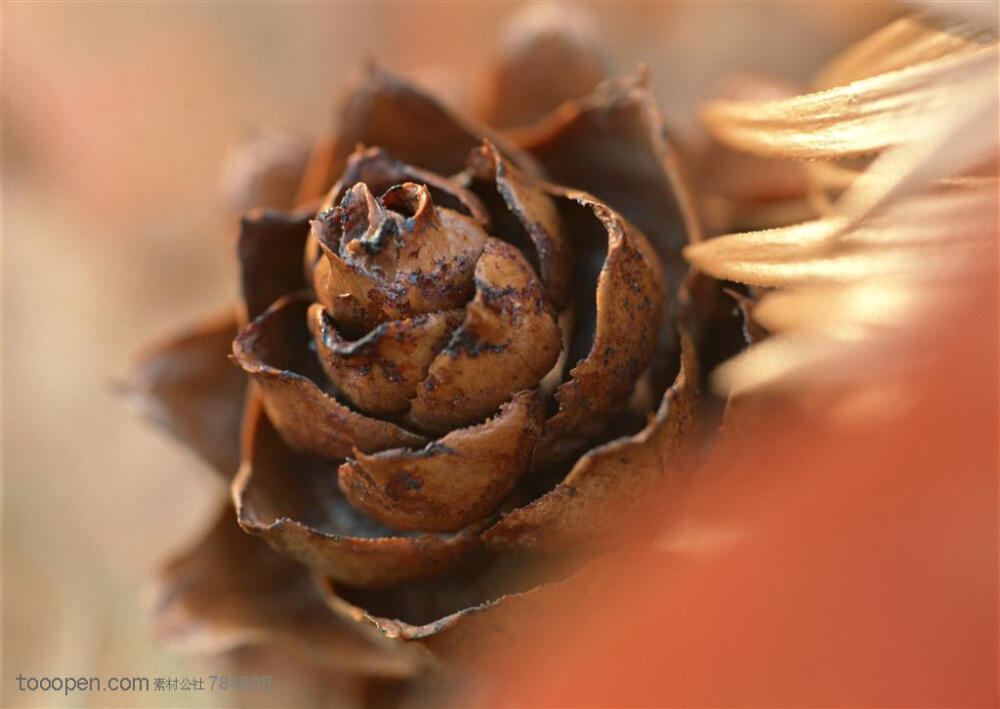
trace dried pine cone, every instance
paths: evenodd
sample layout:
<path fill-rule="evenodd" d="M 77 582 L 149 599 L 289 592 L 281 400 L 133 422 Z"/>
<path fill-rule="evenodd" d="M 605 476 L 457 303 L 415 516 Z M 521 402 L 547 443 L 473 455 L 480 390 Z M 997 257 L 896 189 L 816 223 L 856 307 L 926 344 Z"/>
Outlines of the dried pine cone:
<path fill-rule="evenodd" d="M 579 98 L 602 62 L 584 34 L 563 35 L 548 26 L 532 27 L 501 64 L 486 113 L 516 117 L 521 127 L 503 134 L 455 115 L 406 81 L 371 67 L 342 107 L 336 135 L 311 155 L 293 211 L 255 210 L 243 217 L 238 244 L 242 298 L 239 317 L 219 319 L 157 349 L 140 366 L 134 386 L 152 415 L 229 477 L 238 525 L 277 551 L 238 531 L 228 510 L 202 545 L 172 563 L 162 577 L 157 608 L 160 632 L 176 644 L 221 649 L 264 640 L 282 640 L 339 669 L 388 677 L 408 677 L 431 653 L 456 660 L 468 641 L 517 636 L 520 619 L 540 598 L 570 582 L 536 585 L 568 577 L 579 554 L 606 551 L 613 530 L 651 487 L 669 485 L 694 421 L 697 369 L 691 338 L 679 324 L 683 271 L 678 251 L 696 231 L 660 117 L 644 77 L 608 82 Z M 545 97 L 524 75 L 525 56 L 558 57 L 566 84 Z"/>

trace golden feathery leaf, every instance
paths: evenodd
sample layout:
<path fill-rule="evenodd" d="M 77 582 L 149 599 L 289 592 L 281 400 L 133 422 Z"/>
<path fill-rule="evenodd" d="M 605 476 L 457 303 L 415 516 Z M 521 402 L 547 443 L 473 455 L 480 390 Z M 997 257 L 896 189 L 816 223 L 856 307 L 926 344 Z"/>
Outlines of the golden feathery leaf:
<path fill-rule="evenodd" d="M 687 247 L 684 255 L 696 268 L 716 277 L 758 286 L 792 289 L 767 293 L 752 310 L 755 323 L 774 334 L 720 366 L 713 375 L 713 386 L 732 393 L 768 385 L 821 378 L 851 379 L 900 333 L 955 299 L 963 282 L 996 267 L 985 255 L 997 237 L 998 179 L 998 44 L 959 24 L 940 30 L 921 20 L 904 19 L 890 25 L 844 52 L 821 73 L 815 84 L 847 83 L 818 92 L 776 101 L 720 101 L 709 104 L 702 113 L 713 136 L 733 147 L 757 154 L 793 158 L 842 160 L 811 163 L 810 174 L 821 197 L 826 189 L 844 190 L 835 204 L 813 197 L 824 217 L 789 226 L 722 236 Z M 870 161 L 842 161 L 875 153 Z"/>
<path fill-rule="evenodd" d="M 684 253 L 689 262 L 700 270 L 717 278 L 742 282 L 757 286 L 780 287 L 802 286 L 827 281 L 847 281 L 912 273 L 925 256 L 928 243 L 941 248 L 936 269 L 944 268 L 945 245 L 979 240 L 991 228 L 996 202 L 996 190 L 988 186 L 968 191 L 950 190 L 912 198 L 893 205 L 882 212 L 854 221 L 845 216 L 835 216 L 775 229 L 726 235 L 688 246 Z M 940 224 L 948 224 L 947 234 L 941 235 Z"/>
<path fill-rule="evenodd" d="M 754 307 L 753 318 L 760 325 L 772 333 L 792 331 L 817 332 L 839 339 L 851 339 L 869 329 L 897 327 L 911 311 L 917 300 L 911 288 L 887 282 L 875 284 L 868 283 L 773 292 L 766 295 Z M 947 291 L 946 287 L 937 286 L 940 291 Z"/>
<path fill-rule="evenodd" d="M 818 92 L 774 101 L 713 101 L 703 108 L 702 117 L 715 137 L 729 146 L 763 156 L 811 159 L 821 158 L 830 159 L 859 155 L 910 142 L 920 137 L 929 122 L 936 121 L 939 115 L 953 113 L 956 101 L 996 90 L 990 83 L 1000 54 L 995 44 L 961 54 L 949 56 L 853 82 L 847 85 Z"/>
<path fill-rule="evenodd" d="M 725 362 L 712 372 L 710 382 L 713 389 L 735 396 L 770 385 L 795 383 L 807 374 L 819 372 L 830 378 L 842 371 L 853 351 L 854 343 L 833 341 L 821 335 L 796 333 L 791 335 L 769 338 Z"/>
<path fill-rule="evenodd" d="M 866 171 L 861 174 L 842 197 L 838 205 L 838 211 L 859 218 L 892 199 L 928 186 L 936 180 L 955 176 L 982 163 L 984 158 L 995 157 L 998 145 L 997 125 L 1000 120 L 1000 104 L 997 93 L 998 78 L 997 63 L 982 71 L 985 82 L 963 98 L 962 102 L 925 123 L 923 130 L 917 132 L 919 140 L 887 151 L 878 157 Z"/>
<path fill-rule="evenodd" d="M 950 55 L 966 53 L 980 47 L 983 37 L 981 32 L 960 23 L 950 23 L 944 30 L 925 18 L 905 17 L 899 19 L 852 46 L 832 61 L 821 72 L 813 83 L 817 90 L 827 89 Z"/>

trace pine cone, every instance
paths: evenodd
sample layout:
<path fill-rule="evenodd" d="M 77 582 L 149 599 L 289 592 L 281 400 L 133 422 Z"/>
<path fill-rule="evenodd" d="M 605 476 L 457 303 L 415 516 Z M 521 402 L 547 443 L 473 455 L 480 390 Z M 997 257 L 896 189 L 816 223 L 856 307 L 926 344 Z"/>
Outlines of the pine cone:
<path fill-rule="evenodd" d="M 293 210 L 253 209 L 242 218 L 238 244 L 241 292 L 239 313 L 199 326 L 148 354 L 135 375 L 133 389 L 151 414 L 230 480 L 236 519 L 226 509 L 206 540 L 165 570 L 155 599 L 159 631 L 176 645 L 218 650 L 265 641 L 283 641 L 333 668 L 384 677 L 406 677 L 421 670 L 429 657 L 460 662 L 470 644 L 517 638 L 521 619 L 542 599 L 581 581 L 580 561 L 614 549 L 614 531 L 651 489 L 679 483 L 679 460 L 693 436 L 698 375 L 692 337 L 686 333 L 681 248 L 698 232 L 674 154 L 644 75 L 595 84 L 604 65 L 589 33 L 536 23 L 527 23 L 496 71 L 484 113 L 508 128 L 504 134 L 454 113 L 405 80 L 371 66 L 340 108 L 337 132 L 310 156 Z M 545 56 L 550 94 L 526 69 L 532 56 Z M 259 197 L 267 176 L 245 180 Z M 285 175 L 292 159 L 275 159 Z"/>

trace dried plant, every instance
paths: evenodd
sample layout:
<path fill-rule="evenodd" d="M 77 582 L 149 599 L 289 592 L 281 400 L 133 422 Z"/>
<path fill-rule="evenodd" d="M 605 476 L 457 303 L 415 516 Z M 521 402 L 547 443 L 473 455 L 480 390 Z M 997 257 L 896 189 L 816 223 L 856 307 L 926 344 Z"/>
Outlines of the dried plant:
<path fill-rule="evenodd" d="M 328 668 L 356 675 L 406 680 L 443 664 L 462 665 L 471 648 L 524 642 L 546 602 L 585 587 L 619 537 L 614 535 L 647 494 L 684 484 L 685 458 L 704 442 L 696 432 L 700 378 L 712 356 L 722 280 L 731 282 L 750 346 L 713 372 L 714 388 L 730 398 L 821 383 L 852 395 L 878 384 L 878 367 L 901 367 L 931 333 L 913 323 L 943 314 L 965 291 L 956 285 L 986 273 L 997 226 L 997 42 L 990 34 L 920 16 L 899 20 L 834 58 L 806 93 L 756 79 L 703 107 L 703 120 L 715 141 L 691 191 L 644 76 L 607 81 L 593 28 L 574 24 L 560 31 L 558 15 L 522 24 L 497 69 L 484 113 L 493 127 L 460 116 L 400 77 L 369 66 L 339 110 L 336 132 L 306 157 L 297 145 L 260 147 L 229 180 L 240 201 L 279 207 L 246 212 L 237 243 L 241 287 L 239 307 L 154 349 L 138 367 L 132 390 L 148 413 L 209 461 L 231 484 L 232 500 L 205 541 L 166 567 L 153 600 L 159 631 L 178 648 L 219 651 L 263 643 L 288 645 Z M 713 230 L 736 231 L 703 240 L 700 214 Z"/>
<path fill-rule="evenodd" d="M 595 36 L 556 15 L 525 22 L 495 72 L 486 115 L 511 128 L 506 134 L 459 115 L 410 82 L 369 65 L 339 109 L 336 131 L 305 160 L 294 142 L 258 143 L 228 178 L 237 201 L 284 207 L 246 212 L 237 241 L 241 294 L 239 307 L 156 348 L 145 357 L 132 381 L 132 393 L 148 413 L 209 461 L 231 484 L 232 500 L 205 541 L 167 567 L 152 600 L 160 636 L 177 647 L 219 651 L 260 642 L 282 642 L 342 671 L 385 678 L 411 678 L 439 660 L 461 664 L 473 646 L 517 642 L 533 609 L 565 585 L 584 560 L 614 548 L 615 534 L 649 490 L 680 483 L 679 462 L 694 440 L 699 378 L 694 339 L 687 330 L 681 249 L 698 223 L 645 76 L 605 81 Z M 524 69 L 541 56 L 551 81 Z"/>
<path fill-rule="evenodd" d="M 737 150 L 771 158 L 803 160 L 809 176 L 802 193 L 818 211 L 815 219 L 771 229 L 729 234 L 690 246 L 684 251 L 691 264 L 716 277 L 749 285 L 758 297 L 749 302 L 750 319 L 773 335 L 719 368 L 714 381 L 723 391 L 744 391 L 758 387 L 825 380 L 852 381 L 870 377 L 880 351 L 900 352 L 891 338 L 934 335 L 913 325 L 922 319 L 936 317 L 963 292 L 958 286 L 967 279 L 992 273 L 993 264 L 982 262 L 996 236 L 997 186 L 998 46 L 994 36 L 962 25 L 914 17 L 899 20 L 845 51 L 817 76 L 814 92 L 775 100 L 715 101 L 704 106 L 704 122 L 719 141 Z M 887 366 L 901 366 L 898 356 Z"/>

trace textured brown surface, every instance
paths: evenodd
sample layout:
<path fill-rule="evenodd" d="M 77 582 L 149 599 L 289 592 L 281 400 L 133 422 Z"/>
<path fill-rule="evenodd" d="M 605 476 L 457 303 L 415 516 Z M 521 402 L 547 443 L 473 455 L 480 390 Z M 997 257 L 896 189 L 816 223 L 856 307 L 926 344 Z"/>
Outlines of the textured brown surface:
<path fill-rule="evenodd" d="M 456 310 L 421 314 L 411 318 L 383 323 L 358 340 L 348 341 L 341 335 L 321 304 L 315 303 L 309 307 L 309 326 L 314 335 L 318 356 L 328 378 L 357 409 L 374 414 L 402 413 L 408 410 L 419 383 L 425 378 L 432 360 L 445 346 L 464 316 L 463 310 Z"/>
<path fill-rule="evenodd" d="M 519 141 L 543 164 L 552 181 L 591 193 L 608 204 L 647 235 L 662 260 L 667 264 L 670 277 L 674 280 L 683 266 L 677 250 L 688 241 L 688 232 L 696 228 L 694 195 L 687 194 L 677 172 L 680 167 L 674 148 L 668 141 L 665 125 L 645 75 L 611 81 L 593 94 L 564 105 L 560 111 L 519 132 Z M 697 241 L 698 233 L 692 232 L 692 239 Z"/>
<path fill-rule="evenodd" d="M 356 447 L 370 451 L 380 450 L 401 445 L 421 445 L 425 439 L 389 422 L 368 417 L 342 404 L 325 392 L 306 373 L 318 367 L 318 363 L 302 359 L 308 353 L 309 335 L 306 318 L 308 300 L 303 297 L 290 296 L 277 302 L 273 308 L 245 327 L 234 342 L 234 357 L 253 378 L 260 390 L 264 404 L 275 425 L 290 444 L 301 450 L 333 460 L 345 457 Z"/>
<path fill-rule="evenodd" d="M 515 395 L 510 402 L 501 406 L 498 414 L 483 424 L 454 431 L 421 450 L 399 449 L 368 455 L 359 452 L 338 471 L 340 488 L 352 503 L 370 516 L 396 528 L 435 531 L 455 531 L 486 516 L 496 508 L 527 467 L 533 448 L 540 434 L 543 417 L 541 399 L 537 391 L 524 391 Z"/>
<path fill-rule="evenodd" d="M 302 267 L 303 253 L 313 211 L 308 210 L 292 213 L 255 208 L 242 217 L 236 248 L 240 274 L 240 291 L 244 308 L 243 319 L 244 323 L 261 315 L 281 296 L 300 290 L 306 286 Z"/>
<path fill-rule="evenodd" d="M 525 590 L 498 593 L 490 599 L 441 616 L 429 623 L 410 622 L 369 612 L 338 595 L 335 585 L 323 579 L 318 580 L 318 588 L 332 611 L 340 617 L 352 621 L 378 637 L 397 640 L 401 652 L 408 651 L 440 660 L 455 668 L 472 669 L 485 649 L 502 653 L 524 643 L 530 644 L 542 640 L 539 636 L 533 637 L 536 626 L 530 619 L 570 593 L 574 598 L 585 598 L 607 581 L 602 574 L 602 564 L 598 561 L 589 564 L 563 580 L 537 584 Z"/>
<path fill-rule="evenodd" d="M 318 298 L 341 327 L 362 334 L 384 322 L 430 312 L 460 308 L 472 294 L 474 268 L 488 236 L 478 221 L 457 211 L 435 206 L 429 186 L 408 181 L 393 186 L 377 196 L 366 183 L 358 183 L 348 189 L 339 205 L 318 215 L 312 223 L 312 235 L 321 247 L 322 256 L 316 264 L 313 279 Z"/>
<path fill-rule="evenodd" d="M 305 564 L 332 577 L 361 587 L 389 585 L 443 571 L 479 546 L 476 528 L 449 535 L 401 535 L 359 513 L 350 506 L 337 489 L 335 464 L 295 453 L 282 441 L 260 406 L 254 401 L 248 406 L 244 437 L 244 464 L 231 487 L 239 523 L 246 531 L 263 537 L 276 548 Z"/>
<path fill-rule="evenodd" d="M 227 481 L 234 475 L 240 463 L 238 441 L 246 379 L 225 360 L 237 330 L 235 313 L 228 309 L 225 313 L 213 317 L 150 349 L 123 385 L 125 393 L 146 416 L 194 450 Z"/>
<path fill-rule="evenodd" d="M 447 346 L 433 361 L 411 404 L 409 419 L 425 430 L 442 432 L 486 418 L 515 391 L 537 385 L 559 358 L 560 336 L 555 317 L 545 302 L 540 283 L 524 257 L 512 245 L 490 238 L 476 267 L 476 297 L 467 305 L 463 322 Z"/>
<path fill-rule="evenodd" d="M 374 642 L 328 611 L 305 568 L 268 548 L 264 541 L 243 532 L 234 522 L 233 510 L 226 504 L 206 538 L 198 546 L 171 560 L 157 577 L 149 598 L 158 638 L 175 649 L 191 652 L 218 653 L 240 647 L 272 642 L 339 670 L 395 677 L 414 675 L 418 667 L 383 643 Z"/>
<path fill-rule="evenodd" d="M 612 209 L 585 193 L 552 186 L 548 190 L 567 209 L 576 210 L 579 228 L 574 234 L 579 239 L 585 230 L 603 234 L 588 238 L 588 247 L 580 248 L 580 257 L 588 259 L 591 269 L 595 261 L 600 264 L 595 291 L 587 292 L 586 285 L 577 292 L 577 328 L 584 336 L 582 357 L 569 369 L 569 378 L 556 389 L 555 398 L 560 408 L 548 421 L 534 464 L 540 466 L 562 457 L 569 451 L 578 450 L 581 445 L 609 422 L 610 418 L 623 410 L 629 396 L 653 354 L 659 328 L 663 321 L 665 300 L 661 267 L 643 235 L 637 232 Z M 591 333 L 585 330 L 583 322 L 593 323 Z M 600 254 L 602 240 L 606 243 L 606 254 Z"/>
<path fill-rule="evenodd" d="M 507 208 L 527 233 L 533 243 L 539 265 L 538 270 L 546 289 L 546 294 L 556 308 L 561 310 L 568 304 L 572 284 L 572 247 L 553 199 L 544 191 L 539 183 L 509 161 L 487 140 L 469 155 L 469 164 L 475 177 L 489 183 L 493 183 L 493 187 L 502 198 Z"/>
<path fill-rule="evenodd" d="M 471 120 L 461 118 L 425 91 L 403 78 L 370 64 L 364 70 L 342 104 L 337 116 L 338 135 L 311 165 L 310 185 L 333 184 L 342 173 L 349 155 L 358 145 L 382 147 L 397 159 L 443 175 L 458 173 L 464 168 L 467 155 L 485 136 L 500 145 L 503 152 L 527 170 L 537 170 L 535 162 L 507 139 L 486 126 Z M 312 196 L 317 190 L 307 186 L 302 196 Z"/>
<path fill-rule="evenodd" d="M 627 520 L 628 511 L 653 490 L 678 489 L 685 481 L 681 475 L 693 442 L 698 404 L 698 370 L 696 357 L 690 338 L 683 334 L 681 371 L 646 427 L 635 435 L 613 441 L 589 452 L 579 459 L 562 483 L 533 503 L 504 515 L 500 521 L 483 534 L 490 547 L 504 549 L 542 549 L 547 551 L 584 546 L 596 548 Z"/>

